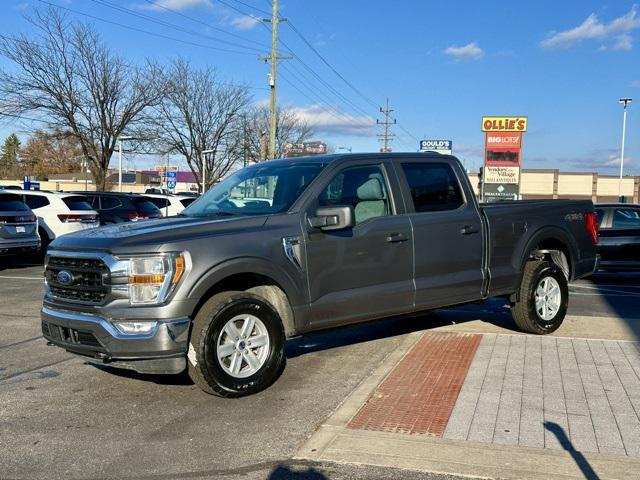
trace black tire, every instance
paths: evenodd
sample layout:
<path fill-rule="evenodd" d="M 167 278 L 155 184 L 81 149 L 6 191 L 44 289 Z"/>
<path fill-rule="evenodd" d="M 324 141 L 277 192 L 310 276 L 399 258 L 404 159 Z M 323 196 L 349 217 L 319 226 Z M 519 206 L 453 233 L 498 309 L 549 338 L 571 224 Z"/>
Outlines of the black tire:
<path fill-rule="evenodd" d="M 544 261 L 532 261 L 526 263 L 519 293 L 519 299 L 511 308 L 513 318 L 516 324 L 522 331 L 537 334 L 549 334 L 558 329 L 564 320 L 568 306 L 568 284 L 567 279 L 561 269 L 552 262 Z M 536 290 L 540 282 L 548 277 L 553 278 L 558 284 L 561 296 L 558 310 L 552 318 L 544 320 L 536 309 Z"/>
<path fill-rule="evenodd" d="M 262 297 L 245 292 L 231 291 L 217 294 L 210 298 L 199 310 L 193 322 L 187 361 L 189 376 L 199 388 L 208 393 L 224 397 L 239 397 L 257 393 L 274 383 L 283 371 L 286 362 L 285 349 L 285 336 L 283 324 L 275 308 Z M 226 323 L 235 316 L 244 313 L 250 313 L 260 319 L 266 328 L 269 336 L 269 350 L 265 361 L 258 371 L 246 378 L 237 378 L 227 373 L 220 364 L 217 358 L 216 343 Z"/>

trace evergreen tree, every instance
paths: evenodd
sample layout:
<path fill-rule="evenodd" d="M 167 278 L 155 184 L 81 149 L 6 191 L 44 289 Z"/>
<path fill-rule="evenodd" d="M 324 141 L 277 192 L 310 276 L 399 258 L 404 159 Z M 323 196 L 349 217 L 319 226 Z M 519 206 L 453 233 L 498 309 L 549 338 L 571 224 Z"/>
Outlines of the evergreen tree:
<path fill-rule="evenodd" d="M 5 139 L 4 143 L 0 149 L 0 178 L 11 178 L 17 175 L 19 157 L 20 155 L 20 141 L 16 135 L 13 133 Z"/>

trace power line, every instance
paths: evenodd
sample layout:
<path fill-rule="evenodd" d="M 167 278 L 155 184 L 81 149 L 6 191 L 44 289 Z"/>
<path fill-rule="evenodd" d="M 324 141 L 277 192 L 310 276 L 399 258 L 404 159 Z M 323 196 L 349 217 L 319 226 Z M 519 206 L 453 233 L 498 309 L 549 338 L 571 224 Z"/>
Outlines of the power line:
<path fill-rule="evenodd" d="M 55 8 L 67 11 L 102 22 L 141 33 L 189 45 L 216 51 L 254 56 L 254 53 L 228 49 L 206 45 L 177 38 L 153 32 L 113 21 L 108 20 L 92 15 L 67 7 L 51 3 L 45 0 L 36 0 L 39 2 Z"/>
<path fill-rule="evenodd" d="M 372 99 L 368 97 L 364 94 L 358 89 L 333 67 L 326 59 L 304 36 L 295 26 L 290 20 L 288 23 L 290 27 L 301 39 L 320 59 L 324 64 L 328 67 L 350 88 L 359 96 L 372 106 L 377 107 L 377 105 Z"/>
<path fill-rule="evenodd" d="M 237 34 L 230 32 L 194 17 L 185 14 L 174 9 L 172 9 L 164 5 L 158 4 L 151 0 L 145 0 L 146 2 L 155 7 L 172 13 L 181 17 L 202 25 L 225 34 L 242 40 L 246 42 L 255 44 L 261 47 L 265 47 L 262 43 L 258 42 Z"/>
<path fill-rule="evenodd" d="M 232 46 L 249 50 L 255 52 L 259 52 L 261 51 L 254 47 L 249 47 L 238 43 L 229 41 L 208 35 L 201 32 L 194 31 L 172 23 L 156 19 L 122 6 L 116 5 L 106 0 L 90 0 L 93 2 L 121 12 L 159 25 L 168 27 L 181 32 L 200 37 L 213 41 L 218 42 Z"/>

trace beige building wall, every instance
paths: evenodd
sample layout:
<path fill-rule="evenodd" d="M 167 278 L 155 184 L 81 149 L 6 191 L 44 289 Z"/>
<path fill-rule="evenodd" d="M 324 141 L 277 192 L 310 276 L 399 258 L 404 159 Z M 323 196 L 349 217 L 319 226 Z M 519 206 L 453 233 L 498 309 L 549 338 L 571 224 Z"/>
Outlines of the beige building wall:
<path fill-rule="evenodd" d="M 521 174 L 521 178 L 520 193 L 523 195 L 544 195 L 553 196 L 554 192 L 554 187 L 555 171 L 545 170 L 536 171 L 534 170 L 523 170 Z"/>
<path fill-rule="evenodd" d="M 560 173 L 558 177 L 558 189 L 557 194 L 560 196 L 567 196 L 571 195 L 592 197 L 593 181 L 593 174 L 589 173 L 584 174 L 580 173 Z"/>

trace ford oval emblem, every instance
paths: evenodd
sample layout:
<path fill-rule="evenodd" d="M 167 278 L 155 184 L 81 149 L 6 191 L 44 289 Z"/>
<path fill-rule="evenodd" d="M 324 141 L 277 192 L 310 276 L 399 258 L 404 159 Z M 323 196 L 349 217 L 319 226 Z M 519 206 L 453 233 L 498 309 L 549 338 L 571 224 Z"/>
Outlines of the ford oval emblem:
<path fill-rule="evenodd" d="M 73 277 L 72 273 L 68 271 L 64 270 L 63 270 L 57 273 L 56 280 L 59 284 L 65 285 L 69 285 L 72 283 Z"/>

